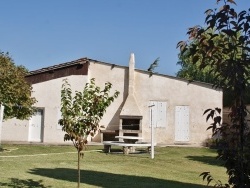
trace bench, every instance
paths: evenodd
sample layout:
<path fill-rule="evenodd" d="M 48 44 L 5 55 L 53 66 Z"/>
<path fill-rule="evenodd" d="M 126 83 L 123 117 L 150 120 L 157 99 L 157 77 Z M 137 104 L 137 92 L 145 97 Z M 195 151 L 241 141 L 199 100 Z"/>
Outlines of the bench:
<path fill-rule="evenodd" d="M 139 140 L 143 140 L 143 138 L 142 137 L 134 136 L 115 136 L 115 138 L 120 139 L 121 139 L 126 143 L 135 143 Z"/>
<path fill-rule="evenodd" d="M 110 153 L 112 144 L 114 146 L 122 146 L 123 148 L 123 153 L 126 155 L 130 153 L 135 152 L 135 147 L 147 147 L 147 151 L 150 152 L 151 147 L 151 143 L 145 142 L 128 143 L 116 141 L 103 141 L 104 149 L 105 152 Z"/>

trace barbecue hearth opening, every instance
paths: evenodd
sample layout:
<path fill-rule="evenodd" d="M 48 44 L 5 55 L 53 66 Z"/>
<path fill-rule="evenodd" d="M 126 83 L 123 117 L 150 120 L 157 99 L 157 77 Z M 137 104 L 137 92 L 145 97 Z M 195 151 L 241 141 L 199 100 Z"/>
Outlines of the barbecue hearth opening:
<path fill-rule="evenodd" d="M 123 119 L 122 122 L 122 129 L 125 130 L 140 130 L 140 119 Z"/>
<path fill-rule="evenodd" d="M 119 136 L 141 136 L 142 130 L 141 125 L 142 117 L 140 117 L 136 116 L 136 117 L 131 116 L 127 116 L 125 117 L 121 117 L 120 121 L 119 130 Z"/>

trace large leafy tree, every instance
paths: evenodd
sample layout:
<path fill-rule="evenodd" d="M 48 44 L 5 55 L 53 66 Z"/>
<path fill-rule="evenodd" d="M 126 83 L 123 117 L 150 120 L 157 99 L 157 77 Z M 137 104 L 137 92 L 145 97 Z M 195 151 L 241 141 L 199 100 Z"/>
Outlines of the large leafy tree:
<path fill-rule="evenodd" d="M 215 76 L 210 73 L 211 69 L 210 67 L 207 67 L 202 70 L 200 70 L 200 63 L 194 64 L 193 65 L 192 60 L 189 55 L 190 51 L 188 49 L 185 54 L 180 54 L 179 59 L 178 63 L 176 64 L 181 66 L 181 67 L 179 71 L 176 74 L 177 77 L 184 78 L 190 81 L 199 81 L 212 84 L 214 82 L 214 78 Z"/>
<path fill-rule="evenodd" d="M 186 47 L 185 51 L 179 54 L 179 62 L 176 64 L 181 66 L 181 69 L 177 72 L 176 76 L 187 79 L 190 81 L 194 81 L 192 80 L 214 84 L 216 75 L 212 72 L 212 66 L 201 67 L 203 66 L 199 58 L 195 58 L 193 63 L 193 60 L 191 56 L 192 54 L 192 50 L 191 46 L 194 45 L 198 45 L 199 41 L 195 38 L 190 38 L 190 40 Z M 204 38 L 209 38 L 211 34 L 215 32 L 210 28 L 211 29 L 206 29 L 205 33 L 203 35 Z M 223 34 L 221 34 L 214 37 L 214 42 L 217 43 L 223 38 Z"/>
<path fill-rule="evenodd" d="M 218 83 L 219 79 L 221 79 L 220 74 L 215 74 L 213 71 L 213 67 L 212 65 L 203 67 L 204 63 L 202 64 L 200 59 L 199 58 L 195 58 L 193 62 L 193 60 L 191 56 L 190 56 L 192 52 L 190 47 L 195 43 L 199 42 L 196 38 L 192 38 L 188 44 L 187 43 L 188 46 L 185 51 L 184 53 L 180 53 L 179 56 L 179 60 L 176 64 L 181 66 L 181 67 L 179 71 L 176 74 L 177 77 L 184 78 L 190 81 L 199 81 L 207 83 L 214 84 Z M 223 98 L 223 106 L 227 107 L 231 105 L 231 102 L 233 98 L 231 90 L 224 87 Z M 220 44 L 221 40 L 225 40 L 225 36 L 226 37 L 224 33 L 220 33 L 216 35 L 215 35 L 213 39 L 215 45 Z M 205 37 L 209 39 L 212 32 L 213 34 L 216 32 L 206 28 L 204 36 Z M 250 88 L 247 88 L 247 93 L 246 102 L 250 104 Z M 224 54 L 220 57 L 226 59 L 229 58 L 228 54 Z M 237 34 L 237 35 L 238 40 L 241 35 L 240 30 Z M 241 51 L 240 47 L 237 51 L 239 51 L 238 52 L 240 56 Z M 218 50 L 218 54 L 214 53 L 219 56 L 219 52 Z M 206 60 L 204 61 L 210 61 L 208 60 L 204 59 Z"/>
<path fill-rule="evenodd" d="M 31 85 L 25 81 L 25 77 L 29 71 L 23 66 L 17 66 L 9 55 L 8 53 L 0 52 L 0 102 L 4 107 L 4 119 L 7 119 L 15 117 L 19 119 L 27 119 L 33 114 L 34 108 L 32 107 L 36 101 L 35 98 L 31 97 L 32 89 Z"/>
<path fill-rule="evenodd" d="M 67 80 L 65 80 L 62 86 L 61 95 L 61 107 L 62 119 L 59 120 L 59 124 L 62 126 L 62 130 L 65 131 L 64 141 L 71 140 L 78 153 L 78 187 L 80 187 L 80 159 L 82 152 L 84 148 L 87 143 L 87 139 L 88 135 L 93 136 L 99 128 L 99 122 L 103 116 L 108 106 L 118 97 L 119 93 L 118 91 L 115 91 L 113 95 L 110 94 L 112 88 L 112 84 L 108 82 L 105 85 L 104 89 L 101 90 L 101 88 L 95 85 L 95 79 L 91 79 L 89 84 L 88 82 L 82 91 L 76 91 L 73 97 L 71 87 Z"/>
<path fill-rule="evenodd" d="M 200 63 L 199 69 L 207 67 L 211 68 L 211 72 L 215 77 L 214 85 L 216 87 L 221 87 L 226 91 L 231 92 L 232 98 L 230 106 L 230 112 L 229 116 L 232 121 L 228 124 L 222 124 L 221 121 L 220 109 L 209 109 L 204 112 L 207 114 L 207 120 L 211 118 L 213 122 L 209 128 L 212 129 L 213 133 L 222 135 L 219 143 L 218 158 L 222 160 L 227 170 L 228 178 L 228 184 L 223 185 L 217 182 L 215 186 L 227 187 L 231 186 L 237 188 L 245 188 L 250 187 L 250 158 L 249 154 L 250 148 L 250 135 L 246 117 L 247 115 L 246 105 L 247 94 L 249 86 L 250 54 L 250 14 L 246 11 L 242 11 L 237 13 L 233 7 L 236 4 L 234 0 L 217 0 L 219 9 L 209 9 L 205 12 L 207 16 L 205 20 L 206 27 L 196 26 L 188 29 L 189 40 L 179 42 L 177 46 L 180 48 L 182 54 L 189 51 L 189 56 L 194 64 Z M 208 173 L 202 173 L 203 177 L 207 179 L 209 184 L 213 179 L 212 176 Z M 209 32 L 210 29 L 215 32 Z M 191 42 L 195 39 L 195 43 Z M 218 36 L 220 36 L 218 41 Z"/>

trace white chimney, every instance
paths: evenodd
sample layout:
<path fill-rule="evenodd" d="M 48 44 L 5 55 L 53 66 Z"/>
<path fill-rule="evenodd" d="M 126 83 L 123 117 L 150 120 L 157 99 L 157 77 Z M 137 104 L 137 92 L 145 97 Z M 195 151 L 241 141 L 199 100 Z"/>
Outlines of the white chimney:
<path fill-rule="evenodd" d="M 129 70 L 128 87 L 128 95 L 121 111 L 120 116 L 142 116 L 136 101 L 135 94 L 135 73 L 134 69 L 135 65 L 135 60 L 134 53 L 131 53 L 129 63 Z"/>
<path fill-rule="evenodd" d="M 129 95 L 134 95 L 134 81 L 135 77 L 134 76 L 135 60 L 134 53 L 131 53 L 129 63 L 129 84 L 128 91 Z"/>

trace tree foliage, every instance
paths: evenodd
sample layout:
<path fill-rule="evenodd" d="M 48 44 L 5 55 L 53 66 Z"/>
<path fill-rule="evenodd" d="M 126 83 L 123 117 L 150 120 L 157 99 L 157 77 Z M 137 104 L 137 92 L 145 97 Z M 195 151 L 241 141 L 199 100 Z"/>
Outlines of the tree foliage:
<path fill-rule="evenodd" d="M 66 141 L 71 140 L 74 146 L 78 152 L 78 188 L 80 185 L 80 157 L 84 148 L 87 143 L 87 138 L 89 135 L 93 136 L 98 129 L 99 125 L 98 125 L 106 110 L 109 105 L 118 97 L 119 93 L 118 91 L 115 91 L 113 95 L 110 95 L 112 84 L 107 81 L 103 90 L 99 87 L 95 85 L 95 79 L 91 79 L 89 83 L 86 84 L 83 91 L 76 91 L 73 97 L 71 87 L 67 80 L 65 80 L 62 86 L 61 95 L 61 109 L 62 117 L 59 121 L 59 123 L 62 127 L 62 129 L 65 133 L 64 140 Z"/>
<path fill-rule="evenodd" d="M 214 78 L 215 76 L 210 73 L 211 68 L 209 67 L 207 67 L 202 70 L 200 70 L 200 64 L 199 62 L 195 64 L 191 63 L 191 59 L 189 55 L 189 50 L 187 50 L 185 54 L 180 54 L 179 58 L 179 62 L 176 64 L 181 66 L 181 68 L 176 74 L 177 77 L 184 78 L 190 81 L 199 81 L 212 84 L 214 82 Z"/>
<path fill-rule="evenodd" d="M 189 28 L 188 32 L 189 40 L 179 42 L 176 46 L 180 48 L 182 54 L 189 51 L 189 56 L 193 64 L 200 63 L 199 67 L 201 70 L 208 66 L 211 70 L 210 72 L 215 76 L 214 86 L 223 88 L 226 91 L 230 92 L 232 96 L 232 100 L 230 106 L 230 112 L 229 116 L 232 122 L 228 124 L 222 123 L 219 109 L 209 109 L 204 112 L 207 114 L 207 120 L 212 118 L 213 122 L 208 129 L 212 129 L 214 135 L 220 135 L 218 154 L 218 158 L 223 161 L 229 178 L 228 183 L 223 186 L 226 187 L 231 186 L 237 188 L 243 188 L 250 187 L 250 158 L 249 154 L 250 148 L 250 140 L 249 126 L 246 119 L 247 113 L 246 107 L 247 91 L 249 87 L 250 61 L 250 16 L 249 11 L 242 11 L 238 13 L 233 8 L 236 4 L 234 0 L 217 0 L 219 9 L 209 9 L 205 12 L 206 16 L 205 22 L 207 27 L 196 26 Z M 203 174 L 210 183 L 212 176 L 208 173 Z M 210 30 L 215 32 L 208 32 Z"/>
<path fill-rule="evenodd" d="M 16 66 L 11 58 L 8 53 L 0 52 L 0 103 L 5 106 L 4 113 L 4 119 L 7 119 L 15 117 L 19 119 L 27 119 L 33 114 L 34 110 L 33 106 L 36 101 L 35 98 L 31 97 L 32 89 L 31 85 L 25 81 L 25 77 L 29 71 L 25 67 L 21 66 Z"/>
<path fill-rule="evenodd" d="M 150 77 L 154 74 L 152 73 L 156 73 L 155 70 L 158 66 L 160 59 L 159 57 L 155 59 L 153 63 L 152 62 L 147 70 L 149 73 L 150 71 Z"/>
<path fill-rule="evenodd" d="M 192 58 L 192 52 L 193 54 L 192 46 L 196 45 L 197 47 L 199 44 L 199 40 L 198 41 L 195 37 L 191 38 L 190 38 L 188 43 L 182 42 L 180 43 L 186 45 L 184 50 L 183 52 L 179 54 L 179 59 L 180 61 L 176 63 L 181 66 L 181 69 L 177 72 L 177 76 L 180 77 L 187 79 L 190 81 L 199 81 L 213 84 L 220 77 L 215 77 L 219 74 L 216 75 L 213 71 L 213 66 L 207 66 L 203 67 L 205 63 L 201 63 L 201 60 L 198 55 L 196 57 Z M 203 40 L 205 39 L 209 39 L 211 35 L 211 34 L 215 34 L 214 30 L 210 28 L 206 28 L 205 30 L 204 28 Z M 213 39 L 213 43 L 218 44 L 221 39 L 222 41 L 224 36 L 222 32 L 221 34 L 215 35 Z M 222 57 L 227 59 L 227 55 L 223 55 Z M 209 61 L 208 59 L 204 59 L 204 61 Z"/>
<path fill-rule="evenodd" d="M 193 61 L 192 56 L 190 56 L 191 50 L 188 48 L 194 43 L 198 43 L 199 41 L 194 38 L 192 39 L 191 39 L 189 45 L 188 43 L 187 49 L 184 53 L 180 53 L 179 56 L 179 62 L 176 64 L 181 66 L 180 70 L 177 72 L 176 76 L 182 78 L 184 78 L 190 81 L 199 81 L 212 84 L 216 84 L 220 78 L 220 74 L 216 75 L 213 71 L 213 67 L 210 65 L 203 68 L 199 68 L 201 67 L 201 60 L 196 58 L 194 64 Z M 231 89 L 225 88 L 224 86 L 223 99 L 223 106 L 226 107 L 230 106 L 233 99 L 232 93 Z M 215 44 L 217 45 L 220 41 L 220 40 L 224 40 L 225 34 L 221 33 L 220 33 L 213 38 Z M 204 36 L 208 38 L 210 37 L 212 33 L 216 32 L 210 29 L 206 29 L 205 32 Z M 250 87 L 247 88 L 246 97 L 246 103 L 250 103 Z M 221 56 L 225 59 L 229 58 L 227 53 Z M 237 38 L 241 37 L 241 33 L 240 30 L 237 34 Z M 241 51 L 240 47 L 238 50 L 239 56 L 241 52 Z M 209 61 L 206 58 L 205 61 Z"/>

